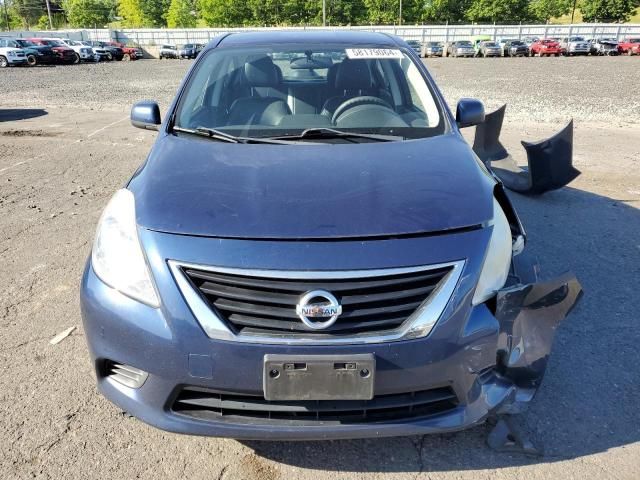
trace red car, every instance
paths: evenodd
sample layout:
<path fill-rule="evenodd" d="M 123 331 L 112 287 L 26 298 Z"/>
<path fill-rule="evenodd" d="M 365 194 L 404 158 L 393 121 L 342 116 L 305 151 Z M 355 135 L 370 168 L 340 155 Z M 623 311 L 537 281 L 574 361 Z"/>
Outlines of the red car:
<path fill-rule="evenodd" d="M 531 45 L 530 50 L 531 56 L 535 56 L 537 55 L 541 57 L 544 56 L 560 56 L 562 52 L 560 45 L 556 40 L 550 39 L 540 39 L 535 42 Z"/>
<path fill-rule="evenodd" d="M 112 46 L 122 48 L 124 55 L 122 60 L 134 60 L 138 59 L 138 49 L 136 48 L 128 47 L 122 43 L 116 42 L 106 42 L 107 44 Z"/>
<path fill-rule="evenodd" d="M 27 40 L 38 45 L 50 46 L 56 57 L 56 62 L 68 64 L 80 62 L 80 57 L 74 50 L 66 45 L 58 39 L 36 38 L 29 38 Z"/>
<path fill-rule="evenodd" d="M 640 55 L 640 37 L 635 37 L 631 38 L 627 38 L 619 42 L 618 49 L 621 54 L 634 55 Z"/>

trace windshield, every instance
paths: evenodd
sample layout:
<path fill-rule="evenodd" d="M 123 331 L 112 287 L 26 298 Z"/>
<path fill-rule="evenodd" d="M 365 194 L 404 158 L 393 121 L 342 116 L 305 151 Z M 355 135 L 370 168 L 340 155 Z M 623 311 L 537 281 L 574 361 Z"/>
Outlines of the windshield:
<path fill-rule="evenodd" d="M 498 45 L 496 43 L 492 42 L 486 42 L 483 44 L 487 47 L 498 47 Z"/>
<path fill-rule="evenodd" d="M 32 42 L 25 40 L 15 40 L 14 42 L 18 45 L 22 47 L 29 47 L 34 46 L 36 45 Z"/>
<path fill-rule="evenodd" d="M 44 40 L 43 43 L 50 46 L 54 46 L 56 47 L 61 46 L 65 46 L 61 41 L 57 40 Z"/>
<path fill-rule="evenodd" d="M 584 38 L 582 37 L 570 37 L 569 40 L 571 42 L 580 42 L 584 41 Z"/>
<path fill-rule="evenodd" d="M 212 49 L 197 66 L 181 97 L 177 110 L 174 125 L 183 129 L 214 129 L 227 134 L 251 138 L 300 135 L 307 129 L 332 129 L 344 132 L 392 135 L 399 138 L 421 138 L 444 133 L 445 123 L 440 105 L 433 92 L 413 60 L 401 49 L 310 46 L 301 47 L 283 45 L 272 47 Z"/>
<path fill-rule="evenodd" d="M 521 46 L 525 45 L 525 43 L 521 41 L 512 41 L 511 44 L 513 46 Z"/>

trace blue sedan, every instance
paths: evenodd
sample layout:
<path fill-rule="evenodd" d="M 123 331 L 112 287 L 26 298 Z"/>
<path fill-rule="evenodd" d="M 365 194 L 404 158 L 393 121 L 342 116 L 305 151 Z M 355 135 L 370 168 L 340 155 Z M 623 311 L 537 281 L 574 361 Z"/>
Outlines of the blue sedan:
<path fill-rule="evenodd" d="M 525 250 L 525 231 L 501 184 L 479 161 L 458 130 L 484 121 L 484 107 L 479 100 L 461 99 L 453 116 L 425 66 L 403 40 L 382 34 L 362 32 L 264 32 L 231 34 L 215 38 L 195 60 L 163 122 L 157 104 L 148 100 L 134 105 L 130 116 L 135 127 L 159 131 L 149 156 L 123 188 L 115 193 L 103 212 L 81 284 L 82 316 L 100 391 L 121 408 L 145 422 L 173 432 L 245 439 L 326 439 L 407 435 L 458 430 L 479 424 L 494 415 L 523 410 L 542 380 L 556 327 L 575 303 L 581 288 L 571 275 L 540 283 Z"/>

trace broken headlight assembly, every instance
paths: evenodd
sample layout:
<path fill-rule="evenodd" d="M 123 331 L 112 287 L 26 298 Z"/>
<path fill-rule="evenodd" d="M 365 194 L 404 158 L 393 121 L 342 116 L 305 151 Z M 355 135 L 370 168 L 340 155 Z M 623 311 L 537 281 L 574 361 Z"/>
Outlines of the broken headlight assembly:
<path fill-rule="evenodd" d="M 512 236 L 510 226 L 506 216 L 498 201 L 494 197 L 493 202 L 493 227 L 492 234 L 472 302 L 473 305 L 481 304 L 493 296 L 499 290 L 503 287 L 507 279 L 511 262 L 513 249 L 512 244 Z"/>
<path fill-rule="evenodd" d="M 122 189 L 117 191 L 109 202 L 100 219 L 92 251 L 92 267 L 97 276 L 106 284 L 124 294 L 136 300 L 155 308 L 159 307 L 160 302 L 144 255 L 138 238 L 135 214 L 135 202 L 133 194 L 128 189 Z"/>

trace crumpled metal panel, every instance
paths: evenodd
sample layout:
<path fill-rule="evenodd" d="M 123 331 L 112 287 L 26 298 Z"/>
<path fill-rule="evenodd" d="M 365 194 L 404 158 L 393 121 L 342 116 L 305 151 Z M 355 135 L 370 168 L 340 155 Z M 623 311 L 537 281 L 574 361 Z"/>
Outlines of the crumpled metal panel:
<path fill-rule="evenodd" d="M 541 194 L 548 191 L 558 189 L 566 185 L 576 178 L 581 173 L 572 166 L 573 143 L 573 121 L 569 122 L 563 129 L 548 139 L 537 142 L 521 142 L 527 154 L 528 168 L 520 168 L 500 142 L 499 138 L 506 108 L 506 103 L 493 112 L 485 115 L 485 122 L 477 126 L 474 139 L 473 150 L 481 160 L 508 189 L 525 194 Z"/>
<path fill-rule="evenodd" d="M 557 326 L 568 314 L 581 296 L 582 288 L 573 273 L 566 273 L 552 280 L 523 285 L 519 284 L 498 292 L 496 300 L 496 317 L 501 325 L 500 343 L 501 354 L 500 365 L 501 373 L 511 379 L 520 389 L 537 389 L 541 382 L 546 368 Z"/>

